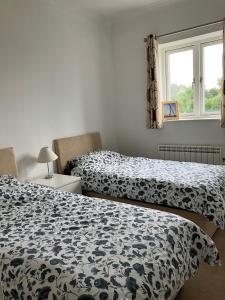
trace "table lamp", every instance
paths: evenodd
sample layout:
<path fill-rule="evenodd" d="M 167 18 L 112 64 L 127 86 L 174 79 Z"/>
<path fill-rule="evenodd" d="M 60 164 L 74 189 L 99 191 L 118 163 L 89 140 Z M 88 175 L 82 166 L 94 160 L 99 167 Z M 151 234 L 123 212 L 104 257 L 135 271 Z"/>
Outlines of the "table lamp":
<path fill-rule="evenodd" d="M 39 155 L 37 161 L 40 163 L 47 163 L 48 175 L 44 178 L 49 179 L 53 178 L 53 174 L 50 174 L 49 169 L 49 163 L 54 161 L 59 157 L 48 147 L 44 147 L 40 149 Z"/>

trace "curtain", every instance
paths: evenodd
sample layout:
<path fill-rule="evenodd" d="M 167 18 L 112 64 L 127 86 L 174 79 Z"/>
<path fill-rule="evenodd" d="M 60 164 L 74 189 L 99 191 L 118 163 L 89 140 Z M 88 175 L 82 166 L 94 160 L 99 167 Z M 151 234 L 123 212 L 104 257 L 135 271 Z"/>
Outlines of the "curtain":
<path fill-rule="evenodd" d="M 159 84 L 158 80 L 159 76 L 159 66 L 158 47 L 158 43 L 157 39 L 155 35 L 152 34 L 147 37 L 146 46 L 147 44 L 147 127 L 153 129 L 163 128 L 162 127 L 161 106 L 159 92 Z"/>
<path fill-rule="evenodd" d="M 221 127 L 224 128 L 225 128 L 225 22 L 224 20 L 223 27 L 223 78 L 222 97 L 221 114 Z"/>

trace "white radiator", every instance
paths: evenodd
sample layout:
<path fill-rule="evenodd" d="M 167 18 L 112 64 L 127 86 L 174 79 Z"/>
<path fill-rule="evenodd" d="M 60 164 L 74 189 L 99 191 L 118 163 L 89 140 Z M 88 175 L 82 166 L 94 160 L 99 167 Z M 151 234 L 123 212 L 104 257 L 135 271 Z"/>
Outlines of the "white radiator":
<path fill-rule="evenodd" d="M 183 161 L 196 162 L 210 164 L 222 164 L 221 154 L 222 152 L 222 147 L 220 146 L 206 145 L 176 145 L 169 144 L 165 145 L 158 145 L 158 149 L 160 157 L 160 159 L 167 160 Z"/>

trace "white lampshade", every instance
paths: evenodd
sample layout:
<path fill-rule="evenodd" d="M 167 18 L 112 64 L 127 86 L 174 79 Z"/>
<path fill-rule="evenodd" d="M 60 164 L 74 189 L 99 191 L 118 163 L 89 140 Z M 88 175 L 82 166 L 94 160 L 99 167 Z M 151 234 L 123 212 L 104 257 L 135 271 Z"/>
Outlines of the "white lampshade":
<path fill-rule="evenodd" d="M 59 157 L 48 147 L 45 147 L 41 148 L 41 149 L 39 153 L 38 160 L 36 160 L 40 163 L 48 163 L 53 161 L 57 159 Z"/>

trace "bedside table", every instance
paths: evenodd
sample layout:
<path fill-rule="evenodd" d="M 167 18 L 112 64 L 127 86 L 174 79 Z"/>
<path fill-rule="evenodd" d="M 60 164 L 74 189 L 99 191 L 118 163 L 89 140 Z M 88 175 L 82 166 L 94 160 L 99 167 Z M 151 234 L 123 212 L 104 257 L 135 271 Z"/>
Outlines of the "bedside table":
<path fill-rule="evenodd" d="M 46 179 L 43 177 L 35 178 L 27 181 L 29 181 L 29 182 L 45 186 L 50 187 L 54 189 L 58 189 L 64 191 L 80 194 L 82 194 L 81 187 L 81 179 L 80 177 L 70 176 L 59 174 L 54 174 L 54 177 L 50 179 Z"/>

